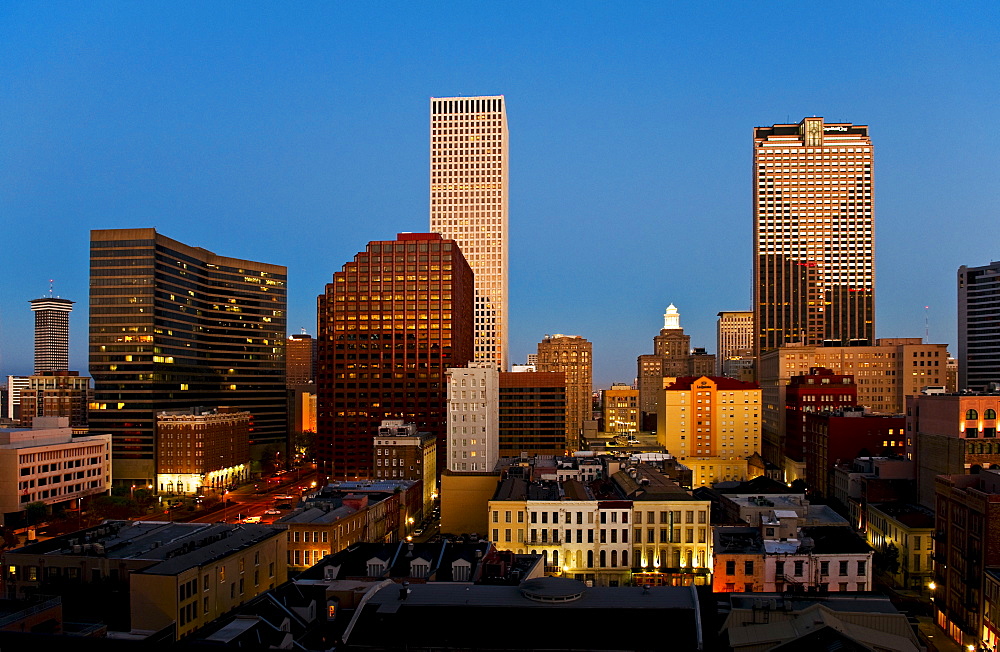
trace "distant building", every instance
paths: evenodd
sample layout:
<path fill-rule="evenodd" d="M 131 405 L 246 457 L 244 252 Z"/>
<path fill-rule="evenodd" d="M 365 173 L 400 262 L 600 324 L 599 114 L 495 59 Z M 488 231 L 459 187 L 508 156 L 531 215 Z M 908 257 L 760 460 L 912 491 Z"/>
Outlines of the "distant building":
<path fill-rule="evenodd" d="M 500 444 L 499 405 L 499 373 L 495 362 L 470 362 L 467 367 L 449 368 L 446 372 L 447 394 L 447 468 L 453 472 L 475 472 L 492 470 L 498 460 Z"/>
<path fill-rule="evenodd" d="M 194 408 L 186 411 L 166 411 L 156 414 L 157 469 L 155 486 L 160 493 L 197 494 L 211 489 L 221 491 L 248 480 L 250 476 L 250 460 L 249 443 L 252 415 L 248 412 L 227 408 L 210 409 Z"/>
<path fill-rule="evenodd" d="M 20 426 L 31 427 L 34 417 L 68 417 L 70 427 L 85 428 L 88 424 L 88 413 L 91 396 L 90 377 L 80 377 L 77 371 L 48 371 L 28 377 L 28 386 L 20 391 L 21 408 L 20 415 Z"/>
<path fill-rule="evenodd" d="M 30 503 L 41 502 L 51 507 L 58 505 L 74 506 L 78 500 L 85 497 L 105 494 L 110 490 L 111 472 L 110 450 L 111 438 L 108 434 L 74 437 L 66 417 L 37 417 L 32 429 L 0 429 L 0 514 L 5 522 L 19 512 L 23 512 Z"/>
<path fill-rule="evenodd" d="M 562 372 L 500 372 L 499 377 L 499 454 L 500 458 L 526 455 L 564 455 L 567 450 L 567 399 L 566 374 Z"/>
<path fill-rule="evenodd" d="M 905 449 L 905 417 L 901 415 L 881 415 L 865 414 L 863 409 L 857 407 L 818 413 L 807 413 L 803 426 L 805 471 L 804 478 L 809 485 L 824 496 L 829 496 L 834 491 L 830 476 L 832 468 L 837 464 L 850 461 L 858 457 L 883 456 L 903 456 Z M 788 473 L 787 466 L 785 481 L 795 480 Z"/>
<path fill-rule="evenodd" d="M 976 267 L 961 266 L 958 270 L 958 389 L 986 390 L 989 383 L 1000 383 L 1000 335 L 997 331 L 996 324 L 1000 314 L 1000 262 L 992 262 L 988 265 Z"/>
<path fill-rule="evenodd" d="M 319 474 L 336 480 L 373 478 L 372 436 L 383 419 L 399 419 L 416 424 L 419 430 L 434 433 L 438 440 L 438 466 L 445 469 L 448 428 L 446 369 L 465 366 L 473 357 L 475 297 L 473 273 L 457 243 L 434 233 L 399 233 L 395 240 L 374 240 L 341 267 L 319 298 L 319 331 L 317 385 L 319 410 L 316 446 Z"/>
<path fill-rule="evenodd" d="M 34 352 L 35 376 L 50 371 L 61 371 L 69 369 L 69 314 L 73 309 L 73 300 L 50 296 L 31 300 L 31 309 L 35 315 L 35 347 Z"/>
<path fill-rule="evenodd" d="M 401 420 L 383 420 L 375 439 L 374 445 L 375 461 L 375 476 L 377 480 L 388 479 L 399 479 L 417 481 L 422 483 L 424 509 L 429 511 L 437 492 L 437 439 L 432 433 L 418 432 L 415 424 L 406 424 Z"/>
<path fill-rule="evenodd" d="M 540 372 L 561 372 L 565 374 L 566 399 L 566 445 L 569 450 L 574 451 L 580 449 L 580 436 L 584 421 L 591 419 L 593 415 L 592 402 L 593 382 L 592 378 L 593 372 L 592 343 L 578 335 L 568 335 L 556 334 L 546 336 L 538 345 L 536 368 Z"/>
<path fill-rule="evenodd" d="M 681 377 L 661 391 L 662 403 L 658 417 L 657 440 L 682 463 L 692 468 L 694 486 L 705 486 L 721 481 L 744 480 L 748 478 L 747 459 L 760 450 L 760 403 L 761 391 L 756 384 L 727 378 L 702 376 L 698 377 Z"/>
<path fill-rule="evenodd" d="M 705 353 L 704 349 L 692 349 L 689 335 L 685 334 L 680 324 L 680 316 L 676 307 L 671 303 L 664 314 L 664 327 L 654 339 L 654 354 L 640 355 L 637 360 L 638 368 L 637 372 L 640 410 L 648 416 L 658 413 L 660 393 L 669 378 L 689 376 L 710 376 L 715 373 L 716 357 Z"/>
<path fill-rule="evenodd" d="M 7 378 L 7 387 L 5 409 L 5 416 L 19 423 L 21 412 L 21 393 L 30 387 L 30 377 L 26 377 L 9 375 Z"/>
<path fill-rule="evenodd" d="M 717 336 L 715 376 L 724 376 L 742 380 L 743 372 L 753 369 L 753 346 L 754 340 L 753 311 L 724 311 L 718 313 L 716 332 Z"/>
<path fill-rule="evenodd" d="M 639 410 L 639 391 L 626 384 L 614 384 L 611 388 L 603 392 L 603 415 L 605 432 L 619 434 L 633 434 L 641 430 L 641 416 Z"/>
<path fill-rule="evenodd" d="M 108 621 L 125 624 L 124 630 L 145 630 L 155 632 L 173 625 L 176 637 L 183 638 L 246 601 L 286 581 L 285 533 L 269 526 L 138 521 L 106 521 L 100 525 L 39 542 L 4 553 L 7 595 L 19 597 L 37 592 L 59 590 L 66 605 L 78 612 L 87 608 Z M 127 598 L 120 613 L 115 610 L 122 601 L 110 599 L 123 592 Z"/>
<path fill-rule="evenodd" d="M 886 559 L 884 573 L 896 587 L 923 592 L 933 578 L 933 561 L 935 530 L 935 516 L 933 511 L 923 506 L 902 502 L 888 502 L 868 505 L 865 534 L 867 542 Z"/>
<path fill-rule="evenodd" d="M 786 459 L 804 468 L 805 432 L 806 416 L 811 413 L 819 413 L 857 405 L 857 388 L 853 376 L 836 374 L 831 370 L 820 367 L 810 368 L 807 373 L 792 376 L 785 390 L 786 430 L 783 449 Z M 802 472 L 790 478 L 799 477 Z"/>
<path fill-rule="evenodd" d="M 879 414 L 901 414 L 905 408 L 905 397 L 919 394 L 928 385 L 946 385 L 948 351 L 945 344 L 926 344 L 919 338 L 880 338 L 874 346 L 841 346 L 836 342 L 828 342 L 823 345 L 789 345 L 764 353 L 758 361 L 757 376 L 762 391 L 763 415 L 763 435 L 762 456 L 768 461 L 783 467 L 786 390 L 791 378 L 796 375 L 807 374 L 811 368 L 824 367 L 839 375 L 853 377 L 857 387 L 857 404 Z"/>
<path fill-rule="evenodd" d="M 289 335 L 286 342 L 286 383 L 290 386 L 311 383 L 315 383 L 316 340 L 310 335 L 302 333 Z"/>

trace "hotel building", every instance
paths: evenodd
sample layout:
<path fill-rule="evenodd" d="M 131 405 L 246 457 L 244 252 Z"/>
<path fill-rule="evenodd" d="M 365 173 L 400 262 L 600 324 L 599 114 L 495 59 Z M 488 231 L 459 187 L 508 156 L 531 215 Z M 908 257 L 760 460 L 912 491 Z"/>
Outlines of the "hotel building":
<path fill-rule="evenodd" d="M 828 340 L 872 342 L 874 337 L 874 295 L 873 150 L 867 126 L 848 123 L 825 123 L 822 117 L 809 117 L 796 124 L 779 124 L 754 129 L 754 261 L 753 301 L 756 355 L 793 343 L 816 345 Z"/>
<path fill-rule="evenodd" d="M 335 480 L 373 478 L 373 439 L 384 419 L 399 419 L 415 424 L 419 432 L 433 432 L 438 441 L 438 468 L 445 468 L 447 409 L 447 369 L 466 365 L 473 357 L 473 273 L 456 242 L 434 233 L 401 233 L 396 240 L 372 241 L 337 273 L 318 299 L 319 333 L 317 375 L 318 412 L 316 445 L 319 473 Z"/>
<path fill-rule="evenodd" d="M 152 228 L 99 230 L 91 231 L 90 331 L 90 369 L 95 385 L 90 416 L 90 431 L 113 434 L 113 479 L 124 484 L 154 484 L 156 471 L 155 415 L 159 412 L 202 406 L 229 406 L 252 413 L 250 446 L 276 445 L 284 449 L 287 436 L 285 379 L 286 267 L 226 257 L 167 238 Z"/>
<path fill-rule="evenodd" d="M 499 96 L 431 98 L 430 230 L 457 242 L 475 275 L 475 334 L 474 361 L 494 361 L 500 371 L 508 370 L 508 131 L 504 96 Z"/>

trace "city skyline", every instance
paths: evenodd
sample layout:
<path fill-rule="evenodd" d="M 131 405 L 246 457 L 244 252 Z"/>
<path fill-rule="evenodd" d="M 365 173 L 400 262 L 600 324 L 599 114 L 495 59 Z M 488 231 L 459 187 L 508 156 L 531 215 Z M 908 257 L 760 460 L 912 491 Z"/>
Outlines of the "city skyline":
<path fill-rule="evenodd" d="M 708 10 L 687 6 L 619 12 L 591 4 L 572 17 L 555 8 L 510 9 L 484 34 L 462 33 L 463 20 L 442 9 L 425 15 L 401 5 L 384 14 L 350 8 L 240 14 L 138 6 L 111 14 L 109 5 L 8 10 L 0 19 L 6 37 L 0 70 L 11 84 L 0 114 L 7 170 L 0 184 L 11 264 L 18 278 L 0 289 L 0 374 L 27 374 L 32 366 L 30 299 L 43 295 L 52 277 L 59 295 L 79 302 L 71 320 L 70 369 L 86 370 L 87 233 L 89 229 L 155 227 L 166 236 L 213 250 L 289 266 L 289 332 L 315 332 L 315 296 L 338 266 L 367 242 L 388 233 L 426 230 L 428 98 L 449 95 L 503 94 L 511 104 L 510 362 L 521 362 L 546 333 L 579 334 L 594 343 L 595 385 L 633 381 L 635 356 L 644 352 L 666 304 L 678 305 L 693 343 L 714 352 L 716 313 L 750 308 L 752 219 L 748 176 L 753 128 L 813 116 L 868 125 L 880 152 L 876 164 L 878 337 L 923 337 L 926 304 L 930 338 L 957 354 L 955 272 L 960 265 L 979 266 L 1000 258 L 990 238 L 967 238 L 969 231 L 997 215 L 994 132 L 963 140 L 948 124 L 973 124 L 989 109 L 998 87 L 978 72 L 994 68 L 997 7 L 983 2 L 942 11 L 914 5 L 859 8 L 850 27 L 833 22 L 823 34 L 787 36 L 778 83 L 763 86 L 758 62 L 771 40 L 744 29 L 759 13 L 750 9 Z M 815 84 L 817 55 L 827 65 L 822 84 Z M 570 17 L 571 30 L 548 32 Z M 476 62 L 456 55 L 485 52 Z M 365 25 L 379 17 L 379 32 Z"/>

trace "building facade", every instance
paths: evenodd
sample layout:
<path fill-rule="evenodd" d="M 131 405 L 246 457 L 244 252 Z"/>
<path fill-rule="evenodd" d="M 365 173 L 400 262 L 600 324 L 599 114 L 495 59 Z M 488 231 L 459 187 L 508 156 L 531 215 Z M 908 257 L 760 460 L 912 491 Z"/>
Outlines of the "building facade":
<path fill-rule="evenodd" d="M 639 355 L 637 361 L 637 371 L 640 411 L 647 415 L 654 415 L 658 412 L 660 394 L 667 379 L 685 376 L 710 376 L 714 373 L 717 357 L 705 353 L 703 349 L 691 349 L 690 336 L 686 335 L 680 324 L 680 316 L 676 307 L 670 303 L 664 314 L 664 326 L 653 340 L 654 350 L 653 354 Z"/>
<path fill-rule="evenodd" d="M 73 309 L 74 302 L 63 298 L 50 296 L 31 300 L 31 308 L 35 316 L 34 348 L 35 376 L 50 371 L 60 371 L 69 369 L 69 314 Z"/>
<path fill-rule="evenodd" d="M 605 432 L 625 435 L 637 433 L 641 429 L 641 416 L 639 410 L 639 391 L 626 384 L 614 384 L 611 388 L 603 392 L 603 415 Z"/>
<path fill-rule="evenodd" d="M 157 466 L 156 487 L 159 492 L 186 494 L 198 494 L 210 490 L 223 491 L 250 479 L 249 433 L 252 416 L 249 412 L 225 408 L 214 409 L 194 408 L 186 411 L 160 412 L 156 418 Z"/>
<path fill-rule="evenodd" d="M 500 403 L 499 374 L 495 362 L 470 362 L 467 367 L 447 369 L 448 428 L 448 469 L 453 472 L 468 472 L 491 471 L 499 458 L 500 437 L 499 409 Z"/>
<path fill-rule="evenodd" d="M 422 485 L 424 509 L 429 510 L 437 492 L 437 441 L 432 433 L 418 432 L 415 424 L 407 424 L 400 420 L 383 420 L 375 440 L 375 480 L 389 479 L 419 481 Z"/>
<path fill-rule="evenodd" d="M 491 96 L 431 98 L 430 230 L 458 243 L 475 276 L 475 332 L 474 361 L 493 361 L 502 372 L 508 370 L 508 222 L 509 190 L 508 133 L 505 97 Z"/>
<path fill-rule="evenodd" d="M 757 355 L 794 343 L 816 345 L 828 340 L 871 343 L 874 338 L 875 311 L 874 306 L 875 273 L 874 254 L 873 149 L 867 126 L 848 123 L 825 123 L 822 117 L 810 117 L 796 123 L 754 128 L 754 198 L 753 305 Z"/>
<path fill-rule="evenodd" d="M 717 336 L 716 367 L 714 375 L 742 379 L 742 375 L 745 371 L 752 370 L 753 364 L 753 349 L 754 338 L 753 311 L 724 311 L 717 314 L 718 318 L 716 332 Z"/>
<path fill-rule="evenodd" d="M 317 457 L 319 474 L 335 479 L 373 478 L 372 439 L 383 419 L 399 419 L 415 424 L 420 431 L 432 432 L 438 439 L 438 468 L 444 468 L 446 444 L 447 368 L 463 366 L 472 359 L 474 298 L 473 273 L 456 243 L 437 234 L 400 233 L 396 240 L 372 241 L 337 273 L 318 299 L 319 335 L 317 381 L 318 405 Z"/>
<path fill-rule="evenodd" d="M 565 374 L 566 402 L 566 445 L 572 452 L 580 448 L 580 436 L 583 422 L 593 417 L 592 396 L 593 372 L 592 343 L 578 335 L 568 335 L 556 334 L 546 336 L 538 345 L 536 367 L 539 372 L 560 372 Z"/>
<path fill-rule="evenodd" d="M 971 267 L 961 266 L 958 271 L 958 388 L 984 391 L 989 383 L 1000 382 L 1000 335 L 995 326 L 1000 313 L 1000 262 L 992 262 L 987 266 Z"/>
<path fill-rule="evenodd" d="M 663 390 L 662 406 L 658 416 L 657 441 L 681 462 L 692 469 L 694 486 L 705 486 L 722 481 L 747 480 L 747 459 L 760 450 L 761 432 L 760 405 L 761 391 L 756 384 L 727 378 L 702 376 L 680 378 Z"/>
<path fill-rule="evenodd" d="M 78 371 L 49 371 L 28 377 L 28 387 L 20 391 L 21 410 L 20 415 L 20 426 L 30 428 L 35 417 L 68 417 L 70 427 L 83 428 L 88 426 L 89 406 L 91 396 L 90 377 L 80 377 Z"/>
<path fill-rule="evenodd" d="M 500 372 L 499 377 L 499 454 L 501 458 L 528 455 L 564 455 L 567 450 L 566 432 L 567 392 L 564 372 Z"/>
<path fill-rule="evenodd" d="M 115 482 L 149 485 L 155 481 L 155 414 L 160 411 L 226 405 L 252 413 L 251 447 L 284 446 L 287 439 L 285 377 L 286 267 L 226 257 L 167 238 L 151 228 L 100 230 L 91 231 L 90 369 L 95 385 L 90 420 L 92 431 L 112 433 Z"/>
<path fill-rule="evenodd" d="M 316 340 L 310 335 L 304 333 L 289 335 L 286 342 L 286 382 L 288 386 L 307 384 L 315 382 Z"/>

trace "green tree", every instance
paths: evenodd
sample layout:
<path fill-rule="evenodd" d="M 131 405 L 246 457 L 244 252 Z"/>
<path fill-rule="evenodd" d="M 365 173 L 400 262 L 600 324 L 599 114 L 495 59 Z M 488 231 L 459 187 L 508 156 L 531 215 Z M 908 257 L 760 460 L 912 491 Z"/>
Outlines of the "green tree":
<path fill-rule="evenodd" d="M 30 502 L 26 507 L 26 517 L 29 525 L 34 525 L 44 521 L 47 514 L 47 508 L 44 502 Z"/>

